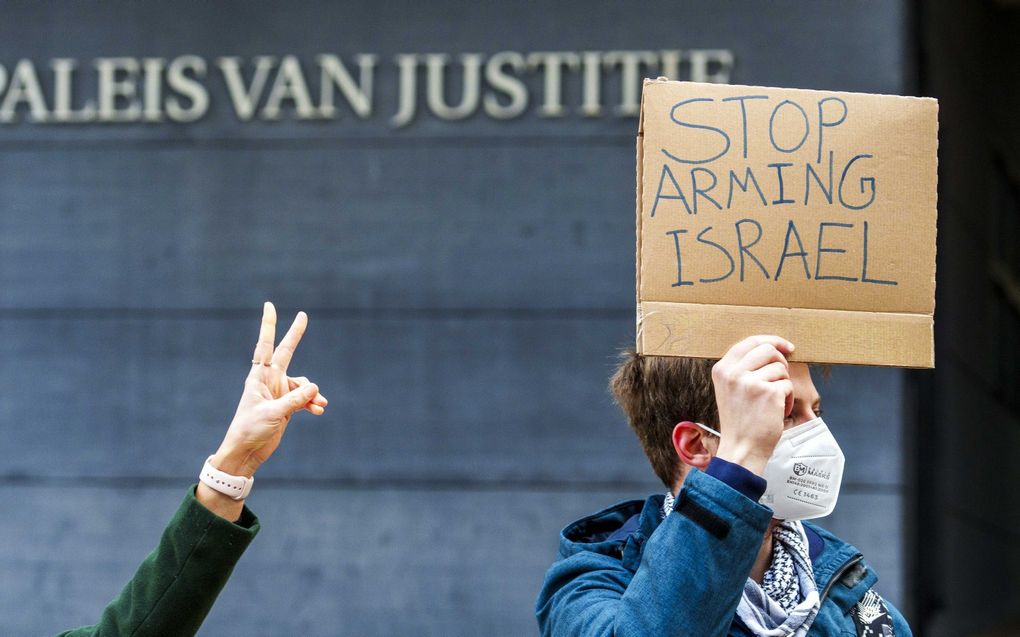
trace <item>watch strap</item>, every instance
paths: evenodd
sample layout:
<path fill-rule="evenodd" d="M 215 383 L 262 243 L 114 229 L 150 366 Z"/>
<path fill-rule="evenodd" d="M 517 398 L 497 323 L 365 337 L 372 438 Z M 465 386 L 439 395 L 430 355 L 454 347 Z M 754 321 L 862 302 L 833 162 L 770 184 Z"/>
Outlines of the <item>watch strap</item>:
<path fill-rule="evenodd" d="M 206 460 L 199 477 L 201 482 L 213 489 L 226 495 L 235 500 L 244 500 L 249 494 L 254 482 L 254 477 L 234 476 L 217 469 L 211 465 L 212 455 Z"/>

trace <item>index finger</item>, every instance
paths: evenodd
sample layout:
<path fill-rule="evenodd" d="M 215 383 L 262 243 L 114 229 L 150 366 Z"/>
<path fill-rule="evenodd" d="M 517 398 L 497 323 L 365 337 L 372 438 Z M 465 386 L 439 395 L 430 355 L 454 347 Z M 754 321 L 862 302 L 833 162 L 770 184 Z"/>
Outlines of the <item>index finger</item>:
<path fill-rule="evenodd" d="M 790 354 L 794 349 L 794 345 L 790 342 L 783 338 L 775 335 L 757 335 L 748 337 L 732 346 L 722 358 L 730 362 L 735 362 L 741 358 L 756 347 L 762 344 L 770 344 L 785 354 Z"/>
<path fill-rule="evenodd" d="M 269 301 L 265 302 L 260 330 L 259 338 L 254 353 L 253 360 L 267 366 L 271 364 L 274 347 L 276 324 L 277 317 L 274 305 Z"/>

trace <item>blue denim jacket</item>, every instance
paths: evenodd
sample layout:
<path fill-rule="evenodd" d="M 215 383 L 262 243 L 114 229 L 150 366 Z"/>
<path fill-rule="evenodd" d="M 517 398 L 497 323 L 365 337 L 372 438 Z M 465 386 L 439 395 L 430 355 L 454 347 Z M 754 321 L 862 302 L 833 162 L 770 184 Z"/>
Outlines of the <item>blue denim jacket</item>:
<path fill-rule="evenodd" d="M 625 502 L 568 525 L 561 534 L 559 556 L 548 572 L 536 603 L 536 614 L 543 637 L 592 636 L 748 636 L 752 635 L 734 614 L 773 512 L 719 480 L 693 468 L 686 478 L 671 515 L 661 521 L 662 495 Z M 823 600 L 809 636 L 857 636 L 850 610 L 877 581 L 877 575 L 864 561 L 859 551 L 821 528 L 805 523 L 820 545 L 812 553 L 815 578 Z M 898 637 L 911 637 L 911 631 L 901 613 L 886 601 Z"/>

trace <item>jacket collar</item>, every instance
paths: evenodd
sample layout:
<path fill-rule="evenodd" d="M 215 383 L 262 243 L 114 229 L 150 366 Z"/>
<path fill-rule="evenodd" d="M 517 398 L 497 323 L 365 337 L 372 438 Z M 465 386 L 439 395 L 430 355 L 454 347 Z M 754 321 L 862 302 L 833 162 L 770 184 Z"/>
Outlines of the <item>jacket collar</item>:
<path fill-rule="evenodd" d="M 626 569 L 635 572 L 640 563 L 643 545 L 659 525 L 664 496 L 659 493 L 642 500 L 631 500 L 620 503 L 567 525 L 560 534 L 560 557 L 565 558 L 582 551 L 589 551 L 608 555 L 621 560 Z M 811 522 L 804 522 L 809 542 L 809 550 L 818 589 L 823 592 L 836 574 L 842 579 L 846 577 L 845 567 L 862 555 L 857 548 Z M 869 587 L 878 579 L 862 560 L 864 571 L 850 588 L 856 589 L 865 584 Z M 841 587 L 832 586 L 830 592 L 840 606 Z"/>
<path fill-rule="evenodd" d="M 560 557 L 565 558 L 583 551 L 605 554 L 622 560 L 626 568 L 635 572 L 640 561 L 640 552 L 644 542 L 654 531 L 660 522 L 659 515 L 664 499 L 664 495 L 653 495 L 644 500 L 633 500 L 625 501 L 571 523 L 560 532 Z"/>
<path fill-rule="evenodd" d="M 821 594 L 834 603 L 845 613 L 878 581 L 878 576 L 864 560 L 860 551 L 852 545 L 843 541 L 828 531 L 810 522 L 804 522 L 805 528 L 817 534 L 825 544 L 820 555 L 812 560 L 816 584 Z"/>

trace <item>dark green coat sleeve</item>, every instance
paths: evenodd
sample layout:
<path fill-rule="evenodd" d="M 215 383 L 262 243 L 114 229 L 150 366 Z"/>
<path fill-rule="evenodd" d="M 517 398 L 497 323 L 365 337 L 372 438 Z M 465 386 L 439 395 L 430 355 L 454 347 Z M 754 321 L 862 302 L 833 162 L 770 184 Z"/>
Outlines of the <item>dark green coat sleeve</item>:
<path fill-rule="evenodd" d="M 233 523 L 210 512 L 195 497 L 195 486 L 191 486 L 180 507 L 167 525 L 156 549 L 145 558 L 132 579 L 105 609 L 98 624 L 66 631 L 60 637 L 93 637 L 148 636 L 157 637 L 190 636 L 196 633 L 230 575 L 237 561 L 259 530 L 259 522 L 253 513 L 245 506 L 238 522 Z"/>

